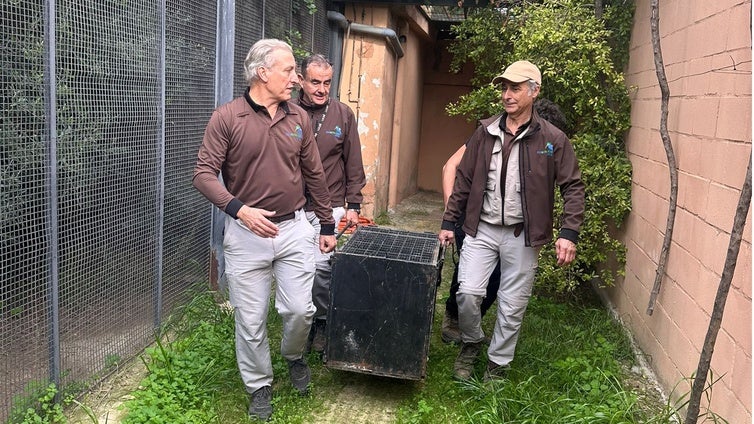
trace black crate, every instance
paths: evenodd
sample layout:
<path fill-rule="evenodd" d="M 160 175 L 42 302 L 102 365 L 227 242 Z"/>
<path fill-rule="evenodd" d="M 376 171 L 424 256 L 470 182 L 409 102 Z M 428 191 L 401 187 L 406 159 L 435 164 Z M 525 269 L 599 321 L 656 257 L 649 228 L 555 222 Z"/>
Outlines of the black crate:
<path fill-rule="evenodd" d="M 325 365 L 331 368 L 404 379 L 421 380 L 425 375 L 437 287 L 442 265 L 441 248 L 436 234 L 364 226 L 357 229 L 341 250 L 334 254 L 331 287 L 331 301 L 328 313 L 327 342 L 325 353 Z"/>

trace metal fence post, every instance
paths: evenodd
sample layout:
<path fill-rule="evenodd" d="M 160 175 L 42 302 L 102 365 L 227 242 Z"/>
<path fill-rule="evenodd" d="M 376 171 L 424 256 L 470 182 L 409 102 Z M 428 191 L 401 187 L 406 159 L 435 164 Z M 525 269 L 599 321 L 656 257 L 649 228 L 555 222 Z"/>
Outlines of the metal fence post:
<path fill-rule="evenodd" d="M 163 284 L 164 224 L 165 194 L 165 144 L 166 130 L 165 126 L 166 104 L 166 0 L 161 0 L 160 5 L 160 36 L 159 83 L 159 96 L 158 133 L 156 138 L 157 146 L 158 165 L 156 207 L 157 211 L 156 224 L 155 279 L 156 277 L 154 298 L 155 306 L 154 319 L 154 327 L 157 331 L 162 324 Z"/>
<path fill-rule="evenodd" d="M 235 36 L 235 0 L 218 0 L 218 10 L 217 35 L 216 39 L 217 47 L 215 85 L 215 107 L 219 106 L 233 99 L 233 93 L 234 77 L 233 73 Z M 216 207 L 212 207 L 211 252 L 211 260 L 210 267 L 216 267 L 216 281 L 211 281 L 212 286 L 224 293 L 227 288 L 223 277 L 224 273 L 224 262 L 222 244 L 225 214 Z"/>
<path fill-rule="evenodd" d="M 49 330 L 49 353 L 50 379 L 59 389 L 60 385 L 60 364 L 59 299 L 58 210 L 57 171 L 57 162 L 56 77 L 56 54 L 55 49 L 56 21 L 56 0 L 46 0 L 44 9 L 45 29 L 44 33 L 45 55 L 44 77 L 45 93 L 45 113 L 47 120 L 47 124 L 45 128 L 45 138 L 47 143 L 46 156 L 47 174 L 46 189 L 48 195 L 47 212 L 48 227 L 47 231 L 48 247 L 47 251 L 49 272 L 47 297 L 50 323 Z M 56 400 L 60 397 L 58 392 Z"/>

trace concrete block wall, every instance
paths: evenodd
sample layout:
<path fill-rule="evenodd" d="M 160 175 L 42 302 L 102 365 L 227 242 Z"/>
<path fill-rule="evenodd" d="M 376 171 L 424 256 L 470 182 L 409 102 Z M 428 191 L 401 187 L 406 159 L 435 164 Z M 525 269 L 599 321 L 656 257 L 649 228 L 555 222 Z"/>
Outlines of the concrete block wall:
<path fill-rule="evenodd" d="M 677 212 L 672 245 L 662 286 L 652 317 L 646 314 L 666 227 L 670 181 L 666 155 L 659 132 L 660 118 L 660 90 L 655 69 L 651 39 L 649 2 L 638 2 L 632 36 L 627 83 L 631 87 L 632 125 L 627 138 L 627 149 L 633 168 L 632 211 L 622 230 L 622 237 L 628 249 L 625 279 L 604 292 L 627 325 L 668 393 L 678 384 L 674 397 L 689 391 L 691 385 L 681 381 L 693 374 L 697 367 L 727 252 L 735 212 L 751 152 L 752 99 L 751 94 L 751 1 L 725 0 L 712 2 L 700 0 L 669 0 L 660 2 L 659 16 L 663 59 L 670 90 L 668 125 L 679 172 Z M 750 423 L 752 418 L 751 331 L 752 228 L 750 211 L 712 362 L 713 375 L 722 379 L 713 386 L 710 409 L 732 423 Z"/>

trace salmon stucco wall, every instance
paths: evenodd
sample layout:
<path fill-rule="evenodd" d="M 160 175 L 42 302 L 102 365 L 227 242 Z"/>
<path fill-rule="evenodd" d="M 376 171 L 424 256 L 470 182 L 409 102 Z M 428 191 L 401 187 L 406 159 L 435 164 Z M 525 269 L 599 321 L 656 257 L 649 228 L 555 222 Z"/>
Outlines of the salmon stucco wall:
<path fill-rule="evenodd" d="M 362 214 L 370 218 L 387 209 L 394 108 L 397 58 L 385 39 L 368 34 L 350 32 L 343 42 L 343 65 L 340 84 L 340 100 L 350 106 L 356 115 L 359 134 L 362 146 L 362 156 L 366 177 L 366 185 L 363 190 L 364 200 L 362 207 Z M 372 26 L 376 28 L 392 28 L 390 12 L 386 7 L 359 6 L 348 9 L 344 14 L 349 21 Z"/>
<path fill-rule="evenodd" d="M 403 56 L 399 57 L 385 37 L 349 31 L 344 43 L 343 68 L 340 86 L 340 100 L 350 105 L 356 114 L 362 146 L 362 154 L 367 180 L 363 193 L 362 215 L 373 218 L 417 191 L 419 170 L 423 96 L 423 57 L 429 43 L 429 20 L 414 6 L 405 7 L 359 4 L 347 9 L 344 15 L 351 22 L 369 26 L 376 31 L 383 29 L 393 30 L 399 38 Z"/>
<path fill-rule="evenodd" d="M 678 205 L 672 242 L 665 275 L 652 316 L 646 314 L 666 226 L 670 181 L 666 155 L 659 132 L 660 116 L 660 91 L 655 69 L 651 39 L 649 2 L 637 2 L 626 83 L 631 87 L 632 113 L 627 148 L 633 168 L 632 211 L 622 229 L 622 236 L 628 250 L 625 279 L 604 292 L 645 353 L 660 382 L 675 399 L 690 390 L 690 385 L 683 380 L 695 374 L 708 326 L 727 251 L 733 220 L 751 153 L 751 1 L 730 0 L 710 1 L 669 0 L 660 2 L 659 12 L 662 53 L 670 91 L 668 128 L 678 166 Z M 751 291 L 751 215 L 750 211 L 712 362 L 713 377 L 721 379 L 713 385 L 710 409 L 732 423 L 751 423 L 751 342 L 752 338 Z"/>
<path fill-rule="evenodd" d="M 422 53 L 423 47 L 426 42 L 426 34 L 414 29 L 406 22 L 402 27 L 400 33 L 407 39 L 403 45 L 405 53 L 404 57 L 399 60 L 396 88 L 395 111 L 392 148 L 389 196 L 388 207 L 395 207 L 400 201 L 417 192 L 418 165 L 421 124 L 420 113 L 423 97 L 422 70 Z"/>
<path fill-rule="evenodd" d="M 463 66 L 459 72 L 451 73 L 450 66 L 452 55 L 447 51 L 448 39 L 436 43 L 431 50 L 426 51 L 424 57 L 424 99 L 422 109 L 422 121 L 418 184 L 419 189 L 430 191 L 442 192 L 441 173 L 443 164 L 465 142 L 475 129 L 475 123 L 466 121 L 462 116 L 448 116 L 444 109 L 449 103 L 458 101 L 461 95 L 469 93 L 471 89 L 470 80 L 473 69 L 469 64 Z"/>

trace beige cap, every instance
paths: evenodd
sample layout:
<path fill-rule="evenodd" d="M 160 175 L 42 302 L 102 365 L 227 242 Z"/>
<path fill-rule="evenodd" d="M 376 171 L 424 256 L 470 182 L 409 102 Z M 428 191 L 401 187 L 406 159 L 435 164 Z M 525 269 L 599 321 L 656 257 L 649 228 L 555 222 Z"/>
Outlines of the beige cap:
<path fill-rule="evenodd" d="M 503 73 L 495 77 L 492 81 L 493 84 L 498 84 L 504 79 L 516 83 L 521 83 L 532 79 L 541 85 L 541 74 L 537 66 L 528 61 L 523 60 L 521 61 L 517 61 L 511 64 L 505 69 Z"/>

